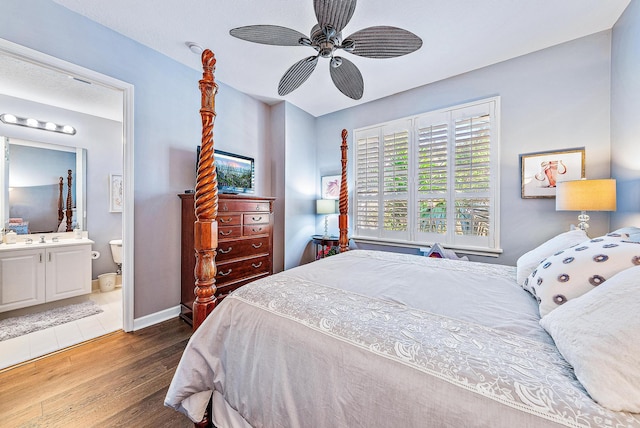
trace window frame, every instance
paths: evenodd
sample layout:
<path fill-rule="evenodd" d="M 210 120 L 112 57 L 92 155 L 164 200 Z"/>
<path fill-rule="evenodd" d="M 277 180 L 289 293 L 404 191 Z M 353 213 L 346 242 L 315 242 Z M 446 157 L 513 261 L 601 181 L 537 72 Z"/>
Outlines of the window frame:
<path fill-rule="evenodd" d="M 467 254 L 497 256 L 502 253 L 500 245 L 500 98 L 497 96 L 461 104 L 356 129 L 353 132 L 353 155 L 352 170 L 354 182 L 351 210 L 354 234 L 352 238 L 357 242 L 361 242 L 393 246 L 417 248 L 432 245 L 437 242 L 443 246 Z M 418 231 L 419 215 L 417 211 L 420 195 L 441 196 L 446 199 L 446 206 L 454 206 L 454 202 L 463 198 L 463 193 L 456 193 L 454 157 L 455 145 L 455 120 L 481 116 L 488 113 L 490 138 L 489 155 L 489 174 L 488 189 L 479 196 L 474 193 L 467 194 L 468 198 L 489 198 L 489 234 L 486 238 L 479 235 L 459 235 L 455 233 L 454 220 L 451 215 L 446 215 L 447 227 L 446 234 L 431 233 Z M 401 194 L 385 199 L 383 192 L 384 188 L 384 162 L 379 159 L 384 155 L 384 137 L 399 130 L 408 131 L 408 154 L 407 231 L 385 231 L 383 224 L 384 210 L 379 210 L 377 229 L 362 229 L 358 215 L 358 206 L 366 201 L 371 204 L 383 207 L 386 200 L 402 198 Z M 447 123 L 447 146 L 446 193 L 418 192 L 418 127 L 443 121 Z M 378 193 L 364 197 L 359 193 L 358 172 L 359 147 L 357 142 L 363 138 L 373 139 L 377 137 L 379 167 L 377 173 Z"/>

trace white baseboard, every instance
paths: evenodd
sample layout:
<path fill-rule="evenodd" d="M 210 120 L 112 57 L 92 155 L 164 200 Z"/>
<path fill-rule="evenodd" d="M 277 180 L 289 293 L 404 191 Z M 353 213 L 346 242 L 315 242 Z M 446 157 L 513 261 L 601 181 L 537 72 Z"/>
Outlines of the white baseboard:
<path fill-rule="evenodd" d="M 170 308 L 151 314 L 144 316 L 140 318 L 134 319 L 133 326 L 133 331 L 139 330 L 143 328 L 148 327 L 153 325 L 179 316 L 181 309 L 180 305 Z"/>

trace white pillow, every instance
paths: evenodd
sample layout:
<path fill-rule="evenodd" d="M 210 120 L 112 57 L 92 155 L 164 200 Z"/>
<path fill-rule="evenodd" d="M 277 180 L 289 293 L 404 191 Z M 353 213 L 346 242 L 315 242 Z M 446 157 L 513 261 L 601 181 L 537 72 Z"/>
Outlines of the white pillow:
<path fill-rule="evenodd" d="M 620 272 L 592 291 L 558 308 L 540 320 L 540 324 L 552 337 L 558 349 L 564 357 L 574 368 L 576 376 L 594 400 L 603 406 L 615 411 L 640 412 L 640 265 Z"/>
<path fill-rule="evenodd" d="M 554 237 L 532 250 L 524 254 L 517 260 L 516 267 L 517 283 L 522 286 L 528 291 L 531 291 L 523 285 L 525 280 L 538 265 L 540 261 L 556 252 L 567 248 L 585 241 L 589 238 L 582 229 L 577 229 L 562 233 Z"/>
<path fill-rule="evenodd" d="M 640 244 L 622 241 L 628 236 L 616 234 L 595 238 L 564 250 L 559 251 L 543 260 L 525 281 L 525 285 L 537 299 L 539 303 L 540 316 L 543 317 L 559 306 L 592 290 L 614 275 L 623 270 L 640 264 Z"/>

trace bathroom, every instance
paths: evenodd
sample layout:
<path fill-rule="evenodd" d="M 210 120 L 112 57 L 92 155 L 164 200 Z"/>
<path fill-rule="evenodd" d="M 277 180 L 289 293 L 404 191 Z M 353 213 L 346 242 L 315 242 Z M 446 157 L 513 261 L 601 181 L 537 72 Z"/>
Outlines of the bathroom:
<path fill-rule="evenodd" d="M 94 299 L 103 310 L 100 315 L 86 317 L 75 326 L 56 326 L 54 331 L 43 330 L 0 342 L 0 368 L 39 356 L 87 339 L 92 335 L 105 334 L 123 327 L 123 282 L 121 273 L 123 228 L 122 219 L 123 152 L 123 101 L 121 92 L 79 79 L 72 79 L 66 74 L 0 52 L 0 114 L 12 114 L 18 117 L 35 118 L 44 123 L 49 121 L 72 126 L 77 130 L 73 135 L 0 122 L 0 141 L 5 157 L 1 177 L 3 191 L 0 204 L 3 215 L 2 227 L 5 241 L 17 243 L 0 244 L 5 252 L 30 246 L 59 246 L 88 243 L 86 256 L 89 273 L 88 293 L 69 298 L 0 313 L 0 319 L 39 312 Z M 45 182 L 22 183 L 11 175 L 32 178 L 49 174 L 53 178 Z M 29 187 L 37 190 L 34 197 L 25 192 Z M 53 224 L 40 222 L 41 218 L 53 219 Z M 63 215 L 62 221 L 57 218 L 60 210 Z M 69 169 L 71 173 L 71 187 L 68 180 Z M 58 205 L 62 199 L 62 210 Z"/>

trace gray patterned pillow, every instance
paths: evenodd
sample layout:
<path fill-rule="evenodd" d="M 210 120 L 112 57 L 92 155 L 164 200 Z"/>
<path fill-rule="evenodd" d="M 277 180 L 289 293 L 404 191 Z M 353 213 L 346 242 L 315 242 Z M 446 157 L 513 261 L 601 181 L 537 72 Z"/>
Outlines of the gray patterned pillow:
<path fill-rule="evenodd" d="M 616 234 L 608 235 L 592 239 L 564 250 L 559 251 L 543 260 L 525 281 L 525 285 L 539 302 L 540 316 L 543 317 L 551 311 L 569 300 L 574 299 L 586 293 L 620 271 L 640 264 L 640 244 L 623 241 L 628 235 Z"/>

